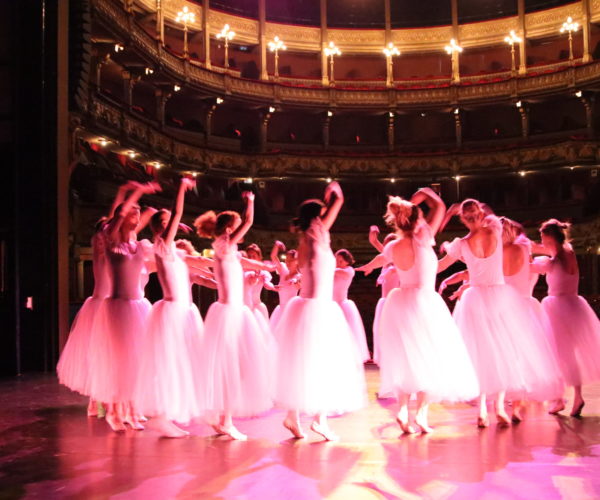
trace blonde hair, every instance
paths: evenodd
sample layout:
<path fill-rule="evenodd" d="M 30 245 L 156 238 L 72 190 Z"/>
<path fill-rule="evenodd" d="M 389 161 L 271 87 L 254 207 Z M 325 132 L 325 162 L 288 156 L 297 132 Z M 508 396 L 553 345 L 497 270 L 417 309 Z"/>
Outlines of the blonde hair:
<path fill-rule="evenodd" d="M 398 196 L 390 196 L 387 205 L 387 209 L 384 218 L 385 222 L 394 229 L 404 232 L 413 232 L 421 214 L 419 207 L 408 201 Z"/>
<path fill-rule="evenodd" d="M 225 211 L 218 214 L 211 210 L 204 213 L 196 218 L 193 224 L 196 229 L 198 236 L 205 238 L 214 238 L 224 234 L 228 228 L 234 228 L 242 221 L 238 213 L 233 211 Z"/>
<path fill-rule="evenodd" d="M 499 217 L 502 224 L 502 239 L 504 244 L 509 244 L 514 242 L 520 235 L 524 234 L 524 230 L 523 226 L 519 223 L 506 217 Z"/>

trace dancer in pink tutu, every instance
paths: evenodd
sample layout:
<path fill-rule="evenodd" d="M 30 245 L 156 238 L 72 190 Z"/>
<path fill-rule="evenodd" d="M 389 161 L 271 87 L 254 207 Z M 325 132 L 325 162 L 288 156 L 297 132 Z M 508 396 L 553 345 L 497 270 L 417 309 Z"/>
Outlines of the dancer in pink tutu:
<path fill-rule="evenodd" d="M 145 330 L 146 321 L 151 305 L 144 297 L 140 281 L 147 257 L 143 244 L 136 239 L 136 230 L 140 221 L 140 209 L 137 202 L 141 195 L 153 193 L 160 189 L 156 182 L 137 186 L 124 203 L 118 207 L 113 218 L 105 228 L 107 268 L 112 286 L 110 296 L 104 300 L 98 311 L 97 327 L 93 329 L 93 333 L 90 342 L 90 355 L 93 359 L 89 366 L 90 395 L 93 399 L 108 404 L 106 420 L 113 430 L 120 431 L 125 429 L 124 422 L 139 430 L 143 429 L 132 404 L 139 367 L 139 353 Z"/>
<path fill-rule="evenodd" d="M 286 306 L 275 333 L 278 342 L 276 402 L 288 412 L 283 424 L 297 438 L 306 437 L 300 426 L 299 412 L 315 415 L 310 429 L 329 440 L 334 440 L 338 438 L 328 426 L 327 415 L 342 413 L 358 409 L 365 404 L 365 389 L 364 370 L 356 355 L 356 349 L 345 318 L 340 308 L 333 300 L 333 285 L 335 266 L 335 259 L 331 250 L 329 230 L 333 224 L 343 203 L 341 187 L 335 182 L 331 182 L 326 189 L 324 201 L 312 199 L 300 204 L 299 217 L 293 222 L 299 234 L 298 259 L 303 281 L 300 296 L 292 298 Z"/>
<path fill-rule="evenodd" d="M 287 304 L 293 297 L 297 296 L 300 289 L 301 277 L 298 267 L 298 257 L 297 252 L 294 248 L 287 251 L 285 245 L 280 241 L 276 241 L 271 252 L 271 260 L 279 277 L 279 282 L 275 288 L 279 296 L 279 303 L 271 314 L 270 323 L 272 331 L 274 332 L 284 309 Z M 279 259 L 279 252 L 285 252 L 285 263 Z"/>
<path fill-rule="evenodd" d="M 379 328 L 381 316 L 386 299 L 391 291 L 400 285 L 398 274 L 392 262 L 389 262 L 383 266 L 378 278 L 376 284 L 381 287 L 381 296 L 376 305 L 372 328 L 373 336 L 373 361 L 379 365 L 380 355 L 379 339 L 380 337 Z M 384 239 L 383 244 L 379 241 L 378 236 L 380 232 L 378 226 L 371 226 L 369 236 L 369 241 L 379 253 L 383 252 L 384 246 L 397 237 L 395 233 L 388 234 Z M 360 267 L 356 269 L 359 271 L 366 271 L 370 267 Z M 378 394 L 379 397 L 388 397 L 388 395 Z M 365 276 L 369 273 L 365 272 Z"/>
<path fill-rule="evenodd" d="M 148 319 L 146 331 L 141 347 L 141 361 L 135 396 L 135 404 L 138 411 L 155 417 L 152 422 L 162 436 L 175 438 L 186 436 L 187 432 L 176 426 L 173 421 L 185 423 L 202 413 L 196 385 L 204 382 L 196 377 L 200 363 L 203 326 L 199 311 L 191 299 L 188 267 L 180 254 L 185 254 L 176 249 L 174 241 L 183 212 L 185 192 L 196 184 L 193 180 L 182 178 L 173 211 L 161 210 L 152 217 L 151 224 L 153 235 L 156 267 L 164 298 L 153 305 Z"/>
<path fill-rule="evenodd" d="M 536 253 L 546 253 L 550 257 L 537 257 L 534 261 L 533 267 L 535 271 L 545 274 L 548 287 L 548 296 L 542 300 L 542 306 L 548 317 L 556 344 L 560 367 L 566 384 L 574 387 L 574 398 L 570 416 L 579 417 L 585 404 L 582 393 L 582 384 L 600 381 L 600 321 L 585 299 L 578 295 L 579 271 L 576 256 L 568 240 L 569 224 L 551 218 L 542 224 L 540 230 L 542 245 L 535 248 Z M 556 414 L 565 408 L 565 401 L 559 398 L 551 412 Z"/>
<path fill-rule="evenodd" d="M 443 300 L 435 291 L 437 260 L 433 247 L 434 241 L 433 236 L 438 230 L 445 214 L 445 205 L 433 190 L 425 187 L 414 194 L 410 202 L 399 197 L 390 197 L 385 217 L 386 221 L 397 232 L 398 238 L 388 243 L 384 249 L 384 257 L 392 262 L 399 275 L 401 285 L 390 292 L 385 302 L 380 323 L 380 364 L 381 384 L 380 393 L 393 393 L 397 396 L 400 406 L 396 419 L 404 433 L 416 432 L 410 422 L 408 404 L 412 394 L 416 394 L 417 406 L 414 420 L 421 432 L 427 433 L 433 431 L 428 423 L 428 404 L 432 401 L 462 401 L 474 398 L 479 392 L 477 377 L 462 338 Z M 428 206 L 429 210 L 427 220 L 418 205 L 424 201 Z"/>
<path fill-rule="evenodd" d="M 344 249 L 340 249 L 335 253 L 336 263 L 334 278 L 333 298 L 341 307 L 350 328 L 359 358 L 364 363 L 370 359 L 370 355 L 367 344 L 365 331 L 362 319 L 356 305 L 352 300 L 348 299 L 348 291 L 356 272 L 352 266 L 355 262 L 354 258 L 348 250 Z"/>
<path fill-rule="evenodd" d="M 463 223 L 470 231 L 465 238 L 456 238 L 452 243 L 444 245 L 447 254 L 440 262 L 438 271 L 442 271 L 459 259 L 466 263 L 469 273 L 469 288 L 465 290 L 454 310 L 454 316 L 463 336 L 478 375 L 481 391 L 479 406 L 478 426 L 485 427 L 489 425 L 486 401 L 486 395 L 496 395 L 496 414 L 499 425 L 506 426 L 511 424 L 505 410 L 505 395 L 508 391 L 516 398 L 525 396 L 542 401 L 551 397 L 556 388 L 556 372 L 552 368 L 547 352 L 541 349 L 536 338 L 544 335 L 533 320 L 529 308 L 513 288 L 505 284 L 503 269 L 502 227 L 498 218 L 491 213 L 486 214 L 485 207 L 476 200 L 467 199 L 459 206 L 453 206 L 447 213 L 446 220 L 458 213 Z"/>
<path fill-rule="evenodd" d="M 245 417 L 260 414 L 272 407 L 271 388 L 273 375 L 270 371 L 270 355 L 268 346 L 254 315 L 244 303 L 243 290 L 243 271 L 237 246 L 253 223 L 254 194 L 246 191 L 243 195 L 246 205 L 243 219 L 235 212 L 227 211 L 216 214 L 210 211 L 198 217 L 194 224 L 199 236 L 214 238 L 214 273 L 218 287 L 218 301 L 210 306 L 205 321 L 205 339 L 203 349 L 203 385 L 199 387 L 206 410 L 219 413 L 219 422 L 213 426 L 217 433 L 229 436 L 234 439 L 247 440 L 246 436 L 234 426 L 232 416 Z"/>

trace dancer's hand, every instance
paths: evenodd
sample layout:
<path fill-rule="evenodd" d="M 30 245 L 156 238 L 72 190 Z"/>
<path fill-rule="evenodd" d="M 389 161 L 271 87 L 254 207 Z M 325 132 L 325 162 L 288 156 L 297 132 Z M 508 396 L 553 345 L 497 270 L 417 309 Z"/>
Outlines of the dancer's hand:
<path fill-rule="evenodd" d="M 367 264 L 364 265 L 356 268 L 355 269 L 356 271 L 363 272 L 367 277 L 373 270 L 373 268 Z"/>
<path fill-rule="evenodd" d="M 441 295 L 443 295 L 443 294 L 446 289 L 448 285 L 446 281 L 447 280 L 443 280 L 440 285 L 438 289 L 438 293 Z"/>
<path fill-rule="evenodd" d="M 333 194 L 338 198 L 342 198 L 343 196 L 341 187 L 337 181 L 331 181 L 326 188 L 324 196 L 324 201 L 328 205 Z"/>
<path fill-rule="evenodd" d="M 186 191 L 189 190 L 193 189 L 196 185 L 196 180 L 185 177 L 181 177 L 181 186 L 183 186 Z"/>
<path fill-rule="evenodd" d="M 369 235 L 371 236 L 375 236 L 375 237 L 379 236 L 380 232 L 380 231 L 379 227 L 375 225 L 371 225 L 369 229 Z"/>
<path fill-rule="evenodd" d="M 246 201 L 246 203 L 250 203 L 254 202 L 255 198 L 255 194 L 251 191 L 243 191 L 241 197 L 242 195 L 242 199 Z"/>
<path fill-rule="evenodd" d="M 151 194 L 162 191 L 162 188 L 158 182 L 153 181 L 140 185 L 140 187 L 141 191 L 145 194 Z"/>
<path fill-rule="evenodd" d="M 278 240 L 277 239 L 274 243 L 274 246 L 278 248 L 280 252 L 284 252 L 286 251 L 286 247 L 284 243 Z"/>

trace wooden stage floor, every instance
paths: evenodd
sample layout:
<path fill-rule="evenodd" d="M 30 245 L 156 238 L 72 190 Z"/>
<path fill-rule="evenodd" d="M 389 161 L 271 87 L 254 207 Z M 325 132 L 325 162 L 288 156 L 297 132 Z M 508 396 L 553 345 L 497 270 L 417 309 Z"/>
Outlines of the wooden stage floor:
<path fill-rule="evenodd" d="M 368 366 L 369 406 L 356 413 L 332 419 L 332 427 L 341 437 L 341 442 L 325 443 L 312 433 L 307 440 L 293 442 L 281 424 L 282 412 L 274 410 L 262 418 L 239 420 L 238 427 L 250 437 L 246 443 L 213 436 L 210 428 L 201 422 L 190 426 L 191 436 L 180 440 L 159 439 L 152 430 L 114 434 L 103 420 L 85 417 L 86 400 L 60 386 L 52 375 L 32 375 L 0 381 L 0 498 L 168 499 L 173 498 L 240 499 L 413 499 L 417 498 L 454 499 L 585 499 L 600 498 L 600 383 L 586 388 L 587 405 L 582 419 L 548 416 L 541 406 L 530 408 L 523 423 L 506 429 L 492 427 L 480 430 L 475 427 L 476 409 L 469 405 L 432 405 L 429 418 L 436 431 L 430 435 L 401 436 L 393 418 L 395 406 L 392 400 L 377 400 L 378 368 Z"/>

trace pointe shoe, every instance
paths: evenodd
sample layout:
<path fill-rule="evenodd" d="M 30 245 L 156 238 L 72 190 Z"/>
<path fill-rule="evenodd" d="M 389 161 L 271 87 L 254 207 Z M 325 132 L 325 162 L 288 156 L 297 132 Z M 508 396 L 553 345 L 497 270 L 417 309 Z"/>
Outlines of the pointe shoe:
<path fill-rule="evenodd" d="M 317 422 L 313 421 L 311 425 L 311 430 L 320 435 L 327 441 L 336 441 L 340 438 L 330 429 L 326 426 L 323 426 Z"/>
<path fill-rule="evenodd" d="M 114 432 L 123 432 L 127 429 L 126 428 L 123 422 L 116 416 L 111 414 L 107 414 L 105 418 L 106 421 Z"/>
<path fill-rule="evenodd" d="M 414 428 L 410 425 L 408 421 L 404 421 L 397 417 L 396 416 L 396 421 L 404 434 L 413 434 L 416 432 Z"/>
<path fill-rule="evenodd" d="M 218 436 L 226 435 L 227 433 L 224 429 L 224 427 L 219 424 L 210 424 L 213 429 Z"/>
<path fill-rule="evenodd" d="M 574 406 L 570 414 L 570 416 L 578 418 L 581 417 L 581 413 L 584 406 L 585 406 L 585 402 L 583 401 L 581 401 L 579 405 L 576 407 Z"/>
<path fill-rule="evenodd" d="M 490 423 L 489 422 L 489 417 L 486 415 L 485 417 L 479 416 L 477 420 L 477 427 L 480 428 L 485 428 L 489 427 Z"/>
<path fill-rule="evenodd" d="M 168 438 L 182 438 L 188 436 L 190 432 L 184 431 L 186 430 L 181 429 L 174 424 L 170 422 L 161 422 L 157 427 L 157 431 L 160 433 L 161 437 Z"/>
<path fill-rule="evenodd" d="M 123 419 L 124 423 L 129 425 L 133 430 L 144 430 L 144 427 L 137 419 L 129 417 L 127 417 Z"/>
<path fill-rule="evenodd" d="M 499 413 L 496 415 L 497 423 L 498 427 L 508 427 L 511 425 L 511 421 L 506 414 L 503 414 Z"/>
<path fill-rule="evenodd" d="M 553 407 L 548 411 L 549 414 L 556 415 L 565 409 L 565 401 L 564 399 L 560 399 L 555 402 L 555 403 Z"/>
<path fill-rule="evenodd" d="M 225 435 L 229 436 L 232 439 L 242 441 L 247 441 L 247 436 L 239 431 L 237 428 L 232 425 L 233 426 L 227 427 L 221 427 L 221 428 Z"/>
<path fill-rule="evenodd" d="M 291 422 L 287 419 L 285 419 L 283 423 L 283 426 L 291 432 L 294 437 L 294 438 L 299 439 L 306 438 L 306 433 L 305 435 L 299 425 L 295 422 Z"/>
<path fill-rule="evenodd" d="M 144 423 L 148 422 L 148 418 L 147 417 L 143 415 L 139 415 L 137 418 L 138 422 Z"/>
<path fill-rule="evenodd" d="M 431 433 L 435 430 L 434 429 L 428 425 L 426 421 L 416 416 L 415 421 L 416 425 L 421 429 L 421 433 Z"/>

